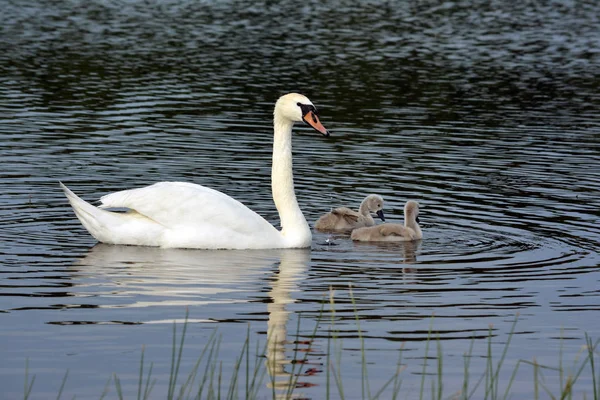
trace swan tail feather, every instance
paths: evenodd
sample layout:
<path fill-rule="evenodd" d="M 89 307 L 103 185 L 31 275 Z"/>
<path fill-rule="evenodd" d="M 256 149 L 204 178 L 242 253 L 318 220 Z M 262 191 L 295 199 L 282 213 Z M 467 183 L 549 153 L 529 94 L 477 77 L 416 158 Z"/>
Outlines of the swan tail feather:
<path fill-rule="evenodd" d="M 77 217 L 90 234 L 99 241 L 104 242 L 101 232 L 106 226 L 104 219 L 108 217 L 108 211 L 100 210 L 100 209 L 85 201 L 78 196 L 61 182 L 58 182 L 63 190 Z"/>
<path fill-rule="evenodd" d="M 61 182 L 59 182 L 77 217 L 90 234 L 100 242 L 114 244 L 139 244 L 139 237 L 146 238 L 156 233 L 158 228 L 156 223 L 134 211 L 126 213 L 117 213 L 101 209 L 83 200 Z M 151 240 L 145 244 L 154 245 Z"/>

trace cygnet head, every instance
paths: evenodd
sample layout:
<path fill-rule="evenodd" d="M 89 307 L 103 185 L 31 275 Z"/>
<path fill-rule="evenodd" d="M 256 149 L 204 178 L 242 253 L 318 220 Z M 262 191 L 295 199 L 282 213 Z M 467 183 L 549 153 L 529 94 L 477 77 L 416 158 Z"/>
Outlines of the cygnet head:
<path fill-rule="evenodd" d="M 381 220 L 385 222 L 385 219 L 383 211 L 384 201 L 382 197 L 378 195 L 372 194 L 367 196 L 364 202 L 366 204 L 367 208 L 370 213 L 375 213 Z"/>
<path fill-rule="evenodd" d="M 405 220 L 408 221 L 415 221 L 419 224 L 419 217 L 418 219 L 419 211 L 419 206 L 418 202 L 411 200 L 405 204 L 404 210 Z"/>
<path fill-rule="evenodd" d="M 325 127 L 320 122 L 316 108 L 310 100 L 306 96 L 296 93 L 290 93 L 280 97 L 276 103 L 274 113 L 275 122 L 279 119 L 286 119 L 293 122 L 304 122 L 325 136 L 329 136 L 329 133 Z"/>

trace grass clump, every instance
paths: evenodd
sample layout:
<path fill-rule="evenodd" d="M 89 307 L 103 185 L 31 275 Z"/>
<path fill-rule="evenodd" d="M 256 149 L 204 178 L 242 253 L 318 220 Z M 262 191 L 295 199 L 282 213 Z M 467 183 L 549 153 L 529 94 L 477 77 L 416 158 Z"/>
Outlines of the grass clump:
<path fill-rule="evenodd" d="M 254 351 L 250 351 L 250 327 L 248 326 L 245 340 L 225 383 L 222 361 L 217 360 L 222 338 L 214 330 L 185 378 L 181 379 L 181 369 L 183 353 L 188 325 L 187 314 L 178 340 L 177 326 L 174 322 L 170 369 L 166 400 L 208 399 L 267 399 L 265 387 L 270 388 L 271 399 L 297 399 L 299 384 L 299 378 L 305 374 L 312 343 L 317 336 L 317 328 L 324 312 L 322 308 L 317 323 L 308 340 L 300 340 L 300 315 L 294 342 L 292 362 L 287 364 L 287 382 L 276 381 L 279 368 L 284 369 L 276 360 L 269 360 L 269 352 L 285 351 L 285 345 L 291 343 L 281 338 L 268 337 L 262 349 L 257 341 Z M 598 400 L 600 396 L 600 372 L 597 367 L 598 347 L 600 340 L 593 341 L 586 333 L 585 344 L 576 356 L 571 368 L 563 368 L 562 339 L 558 368 L 540 364 L 535 360 L 518 360 L 505 381 L 500 377 L 518 320 L 518 314 L 512 324 L 508 336 L 497 362 L 492 351 L 492 325 L 489 329 L 485 358 L 485 370 L 478 376 L 472 377 L 473 373 L 470 363 L 472 359 L 475 339 L 471 340 L 469 348 L 463 356 L 463 381 L 457 393 L 445 393 L 442 342 L 434 329 L 434 318 L 432 317 L 426 340 L 418 394 L 418 399 L 475 399 L 494 400 L 510 398 L 513 385 L 518 372 L 524 364 L 532 368 L 531 398 L 539 399 L 542 392 L 552 399 L 573 399 L 575 385 L 587 370 L 592 383 L 591 399 Z M 416 398 L 403 390 L 407 366 L 403 364 L 404 344 L 399 350 L 398 362 L 391 376 L 378 390 L 372 391 L 368 371 L 367 352 L 356 305 L 353 301 L 360 344 L 362 377 L 360 399 L 381 399 Z M 335 313 L 332 294 L 330 301 L 331 309 L 331 323 L 324 356 L 325 368 L 324 374 L 325 386 L 317 397 L 328 399 L 345 399 L 347 395 L 342 373 L 342 352 L 343 344 L 334 325 Z M 138 375 L 137 392 L 133 398 L 140 400 L 156 398 L 152 393 L 157 380 L 153 376 L 153 362 L 146 366 L 144 346 L 142 347 Z M 99 398 L 104 400 L 113 385 L 118 399 L 125 399 L 119 376 L 113 374 L 108 380 Z M 432 340 L 436 345 L 436 368 L 430 381 L 430 393 L 427 389 L 429 351 Z M 35 375 L 30 377 L 28 359 L 25 370 L 24 399 L 30 398 L 35 382 Z M 554 382 L 558 376 L 558 388 L 553 390 L 548 384 L 546 372 L 552 372 Z M 61 398 L 68 380 L 69 371 L 66 371 L 56 399 Z M 309 348 L 304 350 L 304 356 L 299 358 L 301 344 L 308 344 Z"/>

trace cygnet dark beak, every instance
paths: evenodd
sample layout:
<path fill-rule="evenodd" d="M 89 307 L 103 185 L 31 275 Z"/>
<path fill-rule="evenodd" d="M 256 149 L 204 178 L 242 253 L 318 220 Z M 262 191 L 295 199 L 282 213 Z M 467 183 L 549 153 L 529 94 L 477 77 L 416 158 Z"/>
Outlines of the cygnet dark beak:
<path fill-rule="evenodd" d="M 384 214 L 382 210 L 380 210 L 376 212 L 377 216 L 384 222 L 385 222 L 385 219 Z"/>

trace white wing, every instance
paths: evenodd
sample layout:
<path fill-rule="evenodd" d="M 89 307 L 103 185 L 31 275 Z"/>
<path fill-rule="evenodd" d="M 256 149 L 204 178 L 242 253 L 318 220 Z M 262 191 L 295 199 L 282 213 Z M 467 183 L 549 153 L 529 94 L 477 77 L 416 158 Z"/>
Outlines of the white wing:
<path fill-rule="evenodd" d="M 117 192 L 101 197 L 101 208 L 118 208 L 123 207 L 131 209 L 163 226 L 167 229 L 190 227 L 196 230 L 226 229 L 238 234 L 247 235 L 280 233 L 262 217 L 238 201 L 218 191 L 199 185 L 182 182 L 161 182 L 145 187 Z"/>

